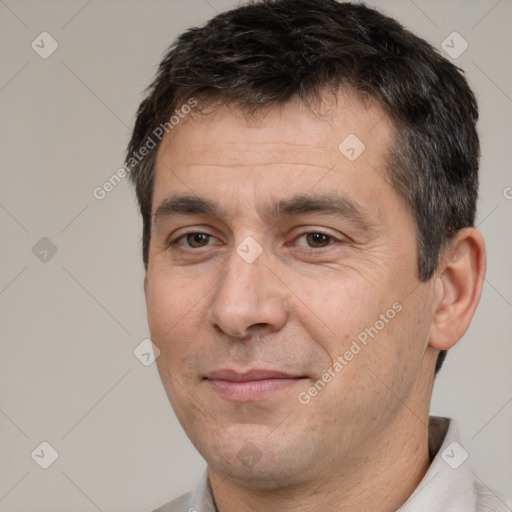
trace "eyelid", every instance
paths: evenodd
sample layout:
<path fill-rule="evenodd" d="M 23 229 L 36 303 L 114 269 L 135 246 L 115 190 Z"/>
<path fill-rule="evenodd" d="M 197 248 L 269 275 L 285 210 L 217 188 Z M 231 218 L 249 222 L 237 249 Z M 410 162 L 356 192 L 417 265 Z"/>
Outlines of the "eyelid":
<path fill-rule="evenodd" d="M 208 235 L 214 237 L 218 237 L 214 234 L 217 230 L 210 225 L 206 224 L 194 224 L 190 224 L 184 225 L 178 228 L 173 230 L 168 234 L 166 240 L 170 243 L 177 240 L 177 239 L 190 234 L 194 234 L 199 233 Z"/>
<path fill-rule="evenodd" d="M 194 249 L 190 247 L 182 246 L 178 242 L 183 239 L 184 239 L 189 235 L 198 234 L 202 234 L 214 239 L 218 239 L 216 236 L 210 233 L 205 230 L 195 229 L 196 230 L 191 230 L 178 235 L 178 236 L 172 235 L 168 240 L 167 245 L 175 245 L 186 248 L 190 249 Z M 203 247 L 207 247 L 209 244 Z M 218 245 L 217 243 L 213 245 Z"/>
<path fill-rule="evenodd" d="M 341 236 L 337 236 L 331 233 L 321 229 L 309 229 L 298 234 L 293 238 L 293 242 L 301 248 L 301 250 L 315 252 L 320 252 L 323 250 L 327 250 L 337 243 L 343 242 L 348 237 Z M 302 246 L 297 244 L 296 241 L 300 238 L 309 234 L 321 234 L 331 239 L 331 243 L 323 247 L 316 247 Z"/>
<path fill-rule="evenodd" d="M 326 247 L 313 247 L 301 246 L 297 244 L 303 251 L 320 252 L 323 250 L 327 250 L 338 242 L 342 242 L 349 239 L 344 235 L 335 235 L 324 229 L 316 228 L 311 228 L 302 231 L 293 237 L 292 243 L 296 243 L 298 239 L 309 234 L 316 234 L 316 233 L 324 235 L 333 240 Z M 204 247 L 208 247 L 210 245 L 220 245 L 218 244 L 208 244 L 205 246 L 199 248 L 195 248 L 183 246 L 179 243 L 180 240 L 185 239 L 188 235 L 197 234 L 202 234 L 214 239 L 219 239 L 206 229 L 204 231 L 200 228 L 196 228 L 180 233 L 178 236 L 174 235 L 170 236 L 167 242 L 169 246 L 173 245 L 196 251 Z M 284 244 L 289 246 L 289 243 Z"/>

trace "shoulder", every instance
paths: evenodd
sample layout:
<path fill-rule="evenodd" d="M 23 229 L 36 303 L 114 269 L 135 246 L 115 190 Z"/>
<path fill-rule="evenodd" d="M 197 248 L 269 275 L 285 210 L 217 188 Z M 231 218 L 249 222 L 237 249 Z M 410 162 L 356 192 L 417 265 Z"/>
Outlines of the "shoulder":
<path fill-rule="evenodd" d="M 189 492 L 154 510 L 151 512 L 191 512 L 193 511 L 188 509 L 190 509 L 190 502 L 192 494 Z"/>
<path fill-rule="evenodd" d="M 508 512 L 512 511 L 512 501 L 504 498 L 499 494 L 488 487 L 478 482 L 475 482 L 475 486 L 477 499 L 476 508 L 476 512 Z"/>
<path fill-rule="evenodd" d="M 192 492 L 189 492 L 152 511 L 153 512 L 216 512 L 215 504 L 213 499 L 213 495 L 208 476 L 207 470 L 205 470 L 197 482 Z"/>

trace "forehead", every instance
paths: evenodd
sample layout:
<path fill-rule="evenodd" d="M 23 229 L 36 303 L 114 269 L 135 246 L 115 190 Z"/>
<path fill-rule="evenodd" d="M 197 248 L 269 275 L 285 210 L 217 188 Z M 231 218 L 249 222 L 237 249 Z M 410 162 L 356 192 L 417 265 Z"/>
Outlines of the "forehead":
<path fill-rule="evenodd" d="M 328 177 L 322 179 L 322 185 L 337 184 L 346 179 L 362 188 L 372 189 L 370 182 L 387 182 L 386 156 L 392 143 L 393 126 L 383 108 L 375 102 L 369 106 L 351 94 L 340 94 L 335 97 L 325 97 L 321 105 L 312 111 L 297 99 L 280 105 L 254 117 L 248 117 L 231 105 L 218 106 L 205 114 L 193 111 L 165 135 L 158 151 L 154 186 L 153 211 L 164 197 L 179 188 L 182 192 L 193 192 L 190 187 L 201 187 L 202 192 L 223 191 L 228 193 L 233 190 L 234 171 L 246 171 L 243 177 L 246 186 L 251 180 L 253 191 L 274 188 L 273 192 L 283 194 L 292 186 L 301 192 L 320 176 L 330 173 Z M 242 179 L 239 173 L 235 179 Z"/>
<path fill-rule="evenodd" d="M 211 159 L 219 155 L 223 150 L 236 149 L 240 157 L 240 165 L 246 163 L 246 158 L 250 155 L 255 158 L 254 163 L 265 163 L 265 157 L 280 155 L 282 148 L 286 145 L 286 153 L 283 157 L 305 157 L 309 154 L 313 160 L 329 154 L 339 156 L 339 144 L 351 133 L 357 136 L 366 146 L 389 145 L 392 128 L 391 122 L 380 104 L 375 101 L 363 103 L 355 94 L 341 92 L 336 95 L 325 95 L 318 107 L 308 108 L 300 99 L 294 99 L 268 110 L 257 111 L 254 115 L 248 115 L 242 112 L 234 105 L 226 104 L 204 109 L 201 113 L 193 110 L 166 134 L 160 147 L 159 155 L 170 145 L 174 147 L 176 164 L 184 160 L 186 164 L 191 158 L 204 155 Z M 262 152 L 257 156 L 252 149 L 256 145 L 262 148 Z M 231 155 L 234 160 L 237 155 Z"/>

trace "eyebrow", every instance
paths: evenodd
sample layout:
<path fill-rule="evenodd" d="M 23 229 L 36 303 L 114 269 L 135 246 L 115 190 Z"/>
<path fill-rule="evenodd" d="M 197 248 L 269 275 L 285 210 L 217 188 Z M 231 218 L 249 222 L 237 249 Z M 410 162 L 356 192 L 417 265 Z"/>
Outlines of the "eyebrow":
<path fill-rule="evenodd" d="M 298 195 L 265 205 L 261 210 L 263 217 L 269 217 L 277 220 L 297 215 L 315 212 L 329 214 L 334 214 L 346 218 L 362 228 L 367 229 L 371 228 L 374 224 L 367 211 L 358 203 L 344 195 L 336 193 L 333 194 L 309 195 Z M 205 215 L 220 218 L 224 217 L 223 213 L 217 204 L 208 199 L 193 195 L 176 195 L 163 200 L 154 213 L 156 224 L 162 220 L 179 215 Z"/>

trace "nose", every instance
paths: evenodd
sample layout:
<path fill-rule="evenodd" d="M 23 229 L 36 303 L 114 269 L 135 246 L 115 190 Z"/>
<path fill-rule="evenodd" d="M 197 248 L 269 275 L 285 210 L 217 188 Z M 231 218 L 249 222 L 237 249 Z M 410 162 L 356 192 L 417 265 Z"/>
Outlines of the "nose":
<path fill-rule="evenodd" d="M 282 282 L 276 275 L 275 270 L 270 268 L 269 261 L 265 250 L 253 261 L 249 264 L 234 249 L 224 269 L 224 274 L 217 284 L 214 290 L 214 299 L 208 314 L 208 318 L 211 325 L 229 336 L 243 339 L 251 335 L 274 332 L 280 330 L 286 323 L 288 316 L 288 303 L 285 290 Z"/>

